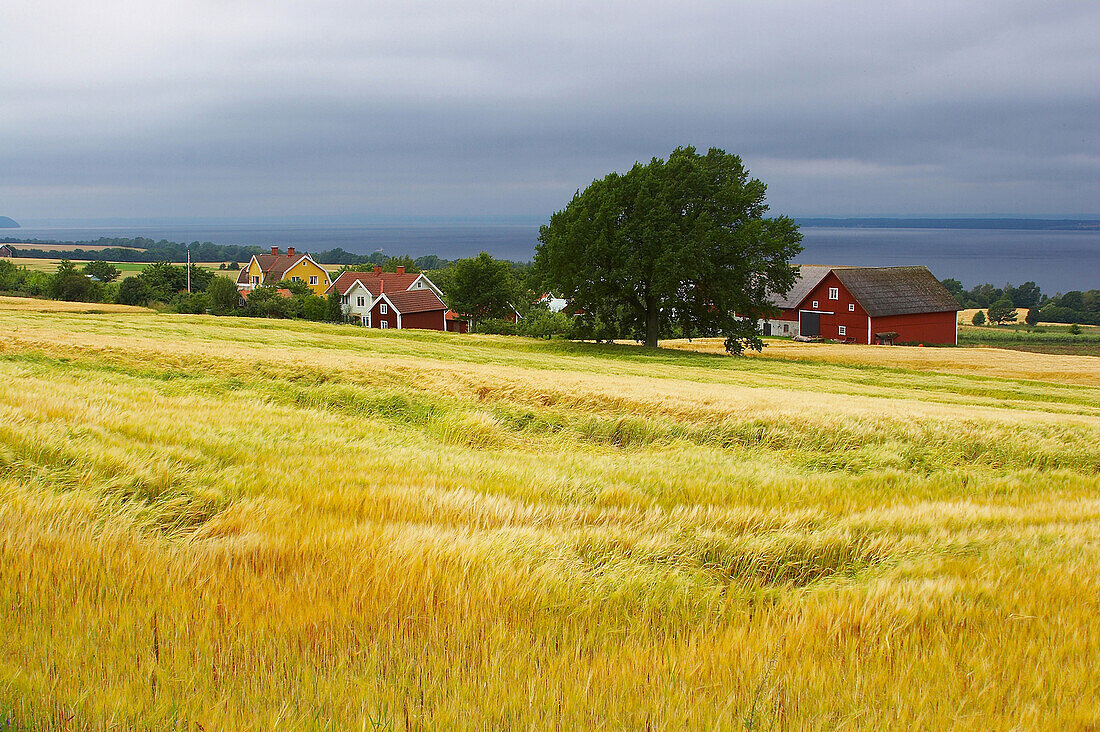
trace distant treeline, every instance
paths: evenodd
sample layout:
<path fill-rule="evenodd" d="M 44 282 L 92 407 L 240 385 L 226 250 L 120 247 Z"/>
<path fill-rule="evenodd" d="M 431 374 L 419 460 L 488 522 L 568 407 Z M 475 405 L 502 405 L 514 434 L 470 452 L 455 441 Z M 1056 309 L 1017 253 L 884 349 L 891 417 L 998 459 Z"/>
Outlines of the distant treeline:
<path fill-rule="evenodd" d="M 15 257 L 55 259 L 61 256 L 68 259 L 85 261 L 146 262 L 185 261 L 189 250 L 192 262 L 246 262 L 254 255 L 267 253 L 269 248 L 254 246 L 226 245 L 195 241 L 189 244 L 164 240 L 156 241 L 145 237 L 127 238 L 112 238 L 102 237 L 93 241 L 26 240 L 28 239 L 0 238 L 0 245 L 11 244 Z M 384 264 L 395 257 L 378 252 L 367 255 L 354 254 L 338 248 L 310 253 L 314 260 L 324 264 L 347 265 Z M 420 270 L 442 269 L 452 263 L 435 255 L 427 255 L 412 260 Z M 48 244 L 55 247 L 68 247 L 65 251 L 32 248 L 29 244 Z M 83 247 L 98 247 L 89 250 Z"/>
<path fill-rule="evenodd" d="M 985 310 L 1003 303 L 1010 308 L 1039 309 L 1038 322 L 1100 325 L 1100 290 L 1070 291 L 1046 297 L 1035 282 L 1029 281 L 1017 287 L 1008 282 L 1002 289 L 987 283 L 965 290 L 957 279 L 946 279 L 941 282 L 954 295 L 961 308 L 975 308 Z"/>
<path fill-rule="evenodd" d="M 991 218 L 978 219 L 966 218 L 794 218 L 800 226 L 830 228 L 917 228 L 940 229 L 982 229 L 1005 230 L 1081 230 L 1100 231 L 1100 219 L 1057 219 Z"/>

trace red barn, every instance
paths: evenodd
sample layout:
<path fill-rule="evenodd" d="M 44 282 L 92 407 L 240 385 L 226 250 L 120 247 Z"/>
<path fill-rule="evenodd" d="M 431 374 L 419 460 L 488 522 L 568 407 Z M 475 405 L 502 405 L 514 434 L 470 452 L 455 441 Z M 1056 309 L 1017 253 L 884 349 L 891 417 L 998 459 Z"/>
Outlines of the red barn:
<path fill-rule="evenodd" d="M 866 344 L 899 342 L 938 344 L 957 344 L 957 301 L 926 267 L 832 267 L 816 265 L 802 265 L 798 280 L 786 297 L 776 298 L 775 304 L 783 310 L 778 317 L 763 322 L 763 334 L 814 337 Z"/>

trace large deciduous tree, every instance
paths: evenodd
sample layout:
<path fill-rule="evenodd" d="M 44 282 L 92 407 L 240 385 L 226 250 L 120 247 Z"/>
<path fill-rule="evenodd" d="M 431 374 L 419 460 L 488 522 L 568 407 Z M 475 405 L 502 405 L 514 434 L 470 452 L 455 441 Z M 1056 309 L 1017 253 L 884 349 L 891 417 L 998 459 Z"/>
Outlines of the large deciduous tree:
<path fill-rule="evenodd" d="M 787 217 L 766 218 L 765 184 L 749 176 L 739 157 L 714 148 L 702 156 L 689 147 L 675 149 L 667 161 L 655 158 L 647 164 L 638 163 L 624 175 L 612 173 L 590 185 L 541 228 L 534 264 L 547 290 L 564 295 L 589 318 L 611 324 L 654 347 L 677 326 L 684 336 L 725 335 L 727 351 L 739 355 L 746 347 L 758 350 L 763 346 L 756 329 L 756 321 L 774 311 L 768 301 L 772 293 L 787 293 L 797 277 L 790 260 L 801 251 L 801 236 L 795 223 Z"/>

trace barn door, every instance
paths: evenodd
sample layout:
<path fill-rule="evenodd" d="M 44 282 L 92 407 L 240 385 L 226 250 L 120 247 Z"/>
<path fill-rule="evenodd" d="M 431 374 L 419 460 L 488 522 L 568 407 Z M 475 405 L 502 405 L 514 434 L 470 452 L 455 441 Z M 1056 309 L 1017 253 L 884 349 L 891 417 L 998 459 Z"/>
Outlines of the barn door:
<path fill-rule="evenodd" d="M 800 320 L 800 324 L 799 331 L 802 336 L 820 336 L 820 314 L 815 312 L 800 312 L 799 316 Z"/>

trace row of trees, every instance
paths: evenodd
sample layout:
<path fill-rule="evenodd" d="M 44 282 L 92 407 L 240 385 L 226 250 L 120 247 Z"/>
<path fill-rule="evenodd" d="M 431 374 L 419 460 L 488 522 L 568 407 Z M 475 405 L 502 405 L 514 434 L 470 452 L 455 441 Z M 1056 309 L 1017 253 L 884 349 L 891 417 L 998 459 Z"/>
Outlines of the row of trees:
<path fill-rule="evenodd" d="M 1100 324 L 1100 290 L 1070 291 L 1047 297 L 1035 282 L 1029 281 L 1017 287 L 1008 282 L 1002 289 L 987 283 L 965 290 L 957 279 L 946 279 L 941 282 L 955 297 L 960 307 L 988 310 L 988 314 L 980 315 L 981 325 L 988 321 L 994 323 L 1014 322 L 1017 318 L 1016 308 L 1029 310 L 1027 321 L 1030 325 L 1039 322 Z"/>
<path fill-rule="evenodd" d="M 958 279 L 946 279 L 941 282 L 954 296 L 961 307 L 965 309 L 976 308 L 985 309 L 1002 300 L 1007 299 L 1013 308 L 1029 309 L 1041 306 L 1045 299 L 1038 285 L 1031 280 L 1017 287 L 1008 282 L 1003 288 L 997 288 L 988 283 L 974 286 L 971 290 L 965 290 Z"/>

